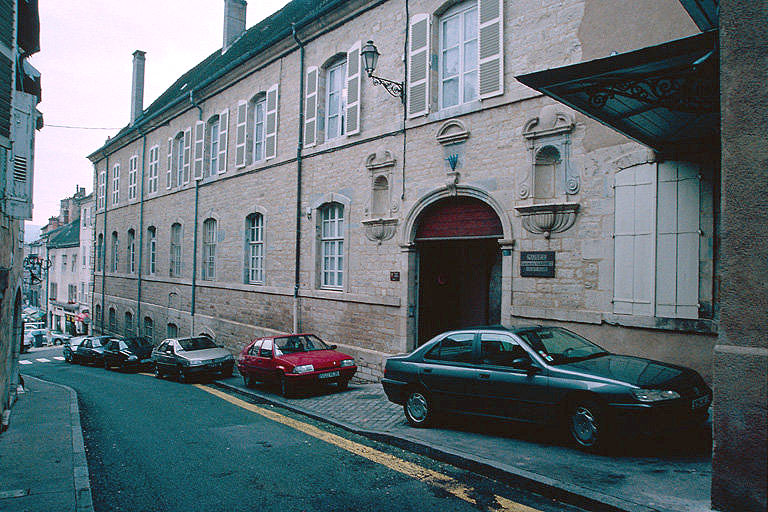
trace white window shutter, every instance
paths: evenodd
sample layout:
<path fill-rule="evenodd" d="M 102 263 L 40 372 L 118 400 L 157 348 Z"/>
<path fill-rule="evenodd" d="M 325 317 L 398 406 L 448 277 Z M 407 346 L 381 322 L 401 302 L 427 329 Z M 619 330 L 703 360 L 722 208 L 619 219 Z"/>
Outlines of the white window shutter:
<path fill-rule="evenodd" d="M 479 0 L 479 58 L 478 62 L 479 68 L 479 86 L 480 98 L 484 99 L 503 94 L 504 90 L 503 69 L 503 0 Z"/>
<path fill-rule="evenodd" d="M 34 142 L 36 119 L 36 97 L 23 92 L 13 91 L 12 98 L 12 118 L 11 135 L 13 143 L 10 161 L 11 167 L 6 174 L 5 193 L 5 205 L 6 213 L 12 218 L 28 220 L 32 218 L 33 201 L 33 172 Z"/>
<path fill-rule="evenodd" d="M 614 314 L 631 314 L 633 306 L 633 276 L 634 234 L 634 168 L 620 170 L 615 176 L 614 241 Z"/>
<path fill-rule="evenodd" d="M 224 173 L 227 169 L 227 156 L 228 126 L 229 114 L 228 109 L 226 109 L 220 113 L 219 118 L 220 119 L 219 126 L 219 144 L 218 167 L 218 173 Z"/>
<path fill-rule="evenodd" d="M 202 178 L 203 174 L 204 148 L 204 144 L 205 124 L 202 120 L 195 123 L 194 144 L 194 178 L 197 179 Z"/>
<path fill-rule="evenodd" d="M 173 138 L 169 138 L 167 146 L 167 160 L 166 183 L 166 188 L 168 189 L 172 188 L 172 179 L 173 145 Z"/>
<path fill-rule="evenodd" d="M 317 107 L 318 79 L 318 67 L 309 67 L 306 74 L 305 124 L 304 143 L 305 148 L 315 145 L 317 141 Z"/>
<path fill-rule="evenodd" d="M 236 124 L 236 166 L 241 167 L 246 165 L 246 138 L 247 118 L 248 106 L 247 102 L 242 100 L 238 102 Z"/>
<path fill-rule="evenodd" d="M 184 143 L 183 166 L 183 183 L 185 184 L 189 183 L 190 179 L 190 175 L 191 141 L 191 128 L 187 128 L 184 132 Z"/>
<path fill-rule="evenodd" d="M 346 135 L 350 135 L 360 133 L 361 127 L 360 117 L 361 107 L 361 87 L 360 56 L 361 42 L 357 41 L 347 52 L 347 75 L 346 79 L 347 91 Z"/>
<path fill-rule="evenodd" d="M 407 96 L 408 117 L 411 118 L 428 114 L 429 96 L 429 42 L 430 14 L 423 13 L 415 15 L 410 20 L 409 50 Z"/>
<path fill-rule="evenodd" d="M 266 103 L 265 144 L 265 159 L 275 158 L 277 154 L 277 150 L 278 114 L 279 103 L 278 84 L 273 84 L 268 90 L 266 96 Z"/>

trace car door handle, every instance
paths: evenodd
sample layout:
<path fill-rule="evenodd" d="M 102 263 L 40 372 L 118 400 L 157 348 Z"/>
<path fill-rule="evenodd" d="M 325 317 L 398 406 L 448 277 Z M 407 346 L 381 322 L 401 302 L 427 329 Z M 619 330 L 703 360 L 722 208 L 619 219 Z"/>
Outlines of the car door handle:
<path fill-rule="evenodd" d="M 490 373 L 479 373 L 478 375 L 479 379 L 483 379 L 486 380 L 490 379 Z"/>

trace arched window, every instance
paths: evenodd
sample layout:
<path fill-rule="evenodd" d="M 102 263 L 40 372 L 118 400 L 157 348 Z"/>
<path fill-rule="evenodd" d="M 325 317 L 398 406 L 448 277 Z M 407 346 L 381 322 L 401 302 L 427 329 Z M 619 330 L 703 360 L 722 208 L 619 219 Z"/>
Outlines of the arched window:
<path fill-rule="evenodd" d="M 178 334 L 178 328 L 176 324 L 172 323 L 168 323 L 167 326 L 167 338 L 177 338 Z"/>
<path fill-rule="evenodd" d="M 97 304 L 95 307 L 95 322 L 100 325 L 102 321 L 102 310 L 101 305 Z"/>
<path fill-rule="evenodd" d="M 104 239 L 104 235 L 100 233 L 97 239 L 96 259 L 96 263 L 97 271 L 101 272 L 103 269 Z"/>
<path fill-rule="evenodd" d="M 344 265 L 344 205 L 333 202 L 323 205 L 320 210 L 321 234 L 320 246 L 322 275 L 321 286 L 329 288 L 339 288 L 343 287 Z"/>
<path fill-rule="evenodd" d="M 157 244 L 156 235 L 156 229 L 153 225 L 147 228 L 147 266 L 149 274 L 156 274 L 156 248 Z"/>
<path fill-rule="evenodd" d="M 147 316 L 144 319 L 144 336 L 150 340 L 152 343 L 154 340 L 153 321 L 151 317 Z"/>
<path fill-rule="evenodd" d="M 182 227 L 180 223 L 175 223 L 171 226 L 170 237 L 170 253 L 169 257 L 170 261 L 170 277 L 181 277 L 182 273 Z"/>
<path fill-rule="evenodd" d="M 556 194 L 556 168 L 561 159 L 559 151 L 554 146 L 546 146 L 539 150 L 536 156 L 534 172 L 534 200 L 546 200 L 554 198 Z"/>
<path fill-rule="evenodd" d="M 109 310 L 108 323 L 108 328 L 110 332 L 116 333 L 117 331 L 117 325 L 116 312 L 114 308 L 110 306 Z"/>
<path fill-rule="evenodd" d="M 112 250 L 112 263 L 111 268 L 112 272 L 117 272 L 119 267 L 119 241 L 118 234 L 115 230 L 112 234 L 112 242 L 111 246 Z"/>
<path fill-rule="evenodd" d="M 470 102 L 478 98 L 478 23 L 477 4 L 474 0 L 457 5 L 445 12 L 439 19 L 439 64 L 438 69 L 440 94 L 440 108 L 446 108 Z"/>
<path fill-rule="evenodd" d="M 217 234 L 217 223 L 215 219 L 209 218 L 204 221 L 203 226 L 203 239 L 202 280 L 211 280 L 215 279 L 215 265 Z"/>
<path fill-rule="evenodd" d="M 372 208 L 371 213 L 375 216 L 385 216 L 389 211 L 389 186 L 387 178 L 384 176 L 378 176 L 374 181 L 373 187 Z"/>
<path fill-rule="evenodd" d="M 326 108 L 325 131 L 325 139 L 329 140 L 340 137 L 345 134 L 346 99 L 347 94 L 346 85 L 346 59 L 333 62 L 327 69 L 325 76 L 325 104 Z"/>
<path fill-rule="evenodd" d="M 131 312 L 125 312 L 124 319 L 124 335 L 128 337 L 128 336 L 132 336 L 134 332 L 133 327 L 133 320 Z"/>
<path fill-rule="evenodd" d="M 263 226 L 264 222 L 263 215 L 259 213 L 253 213 L 246 218 L 246 283 L 264 283 L 264 239 Z"/>
<path fill-rule="evenodd" d="M 135 259 L 135 231 L 129 228 L 127 237 L 128 237 L 127 245 L 128 255 L 127 267 L 130 274 L 134 274 L 136 270 Z"/>

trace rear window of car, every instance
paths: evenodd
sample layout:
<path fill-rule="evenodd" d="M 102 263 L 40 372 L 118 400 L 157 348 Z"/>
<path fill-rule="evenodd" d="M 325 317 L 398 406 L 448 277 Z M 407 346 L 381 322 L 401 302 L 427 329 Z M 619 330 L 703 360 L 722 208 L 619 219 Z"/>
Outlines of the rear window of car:
<path fill-rule="evenodd" d="M 469 362 L 473 361 L 472 352 L 474 333 L 460 333 L 447 336 L 444 338 L 433 348 L 426 353 L 425 358 L 433 360 L 457 362 Z"/>

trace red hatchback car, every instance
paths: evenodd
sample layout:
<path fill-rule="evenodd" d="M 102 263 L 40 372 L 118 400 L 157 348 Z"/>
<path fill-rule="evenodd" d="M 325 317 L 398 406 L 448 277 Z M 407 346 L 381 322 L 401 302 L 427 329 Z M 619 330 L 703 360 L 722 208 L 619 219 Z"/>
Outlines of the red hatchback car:
<path fill-rule="evenodd" d="M 336 351 L 336 345 L 328 345 L 314 334 L 295 334 L 291 335 L 258 338 L 246 346 L 239 355 L 237 366 L 246 386 L 251 387 L 255 381 L 279 383 L 282 396 L 289 396 L 296 388 L 335 382 L 340 390 L 346 389 L 357 368 L 352 357 Z"/>

